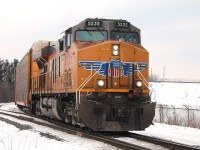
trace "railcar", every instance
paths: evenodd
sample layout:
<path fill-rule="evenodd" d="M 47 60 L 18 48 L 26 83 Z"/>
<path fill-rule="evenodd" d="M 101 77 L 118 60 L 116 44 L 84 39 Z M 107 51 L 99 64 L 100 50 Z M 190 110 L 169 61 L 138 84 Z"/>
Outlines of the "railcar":
<path fill-rule="evenodd" d="M 140 30 L 129 22 L 125 20 L 104 19 L 92 18 L 88 18 L 78 24 L 65 30 L 63 37 L 56 41 L 39 41 L 33 44 L 15 69 L 15 101 L 17 106 L 30 108 L 31 112 L 37 115 L 42 115 L 58 119 L 70 124 L 89 128 L 95 131 L 120 131 L 143 130 L 151 124 L 155 113 L 155 103 L 151 99 L 151 91 L 148 84 L 149 57 L 149 53 L 141 44 L 141 39 Z"/>

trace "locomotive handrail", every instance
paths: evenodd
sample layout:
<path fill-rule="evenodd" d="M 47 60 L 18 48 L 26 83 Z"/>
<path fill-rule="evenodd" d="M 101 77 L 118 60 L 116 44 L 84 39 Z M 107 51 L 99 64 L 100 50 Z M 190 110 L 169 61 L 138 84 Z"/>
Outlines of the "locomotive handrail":
<path fill-rule="evenodd" d="M 79 101 L 78 101 L 80 105 L 80 92 L 89 81 L 102 69 L 102 65 L 101 66 L 92 76 L 92 65 L 91 68 L 91 73 L 89 77 L 80 85 L 77 89 L 79 93 Z M 104 63 L 106 62 L 101 63 L 103 64 Z"/>
<path fill-rule="evenodd" d="M 139 65 L 138 64 L 135 65 L 137 66 L 137 73 L 138 73 L 138 76 L 142 81 L 145 81 L 144 83 L 146 87 L 147 87 L 148 89 L 151 90 L 148 88 L 148 83 L 142 74 L 141 71 L 139 70 Z M 141 78 L 140 75 L 143 77 Z M 139 73 L 141 74 L 139 75 Z M 143 78 L 143 79 L 142 79 Z"/>
<path fill-rule="evenodd" d="M 79 102 L 78 97 L 78 90 L 90 77 L 91 75 L 92 77 L 92 64 L 91 66 L 91 70 L 90 75 L 85 79 L 87 80 L 84 80 L 81 84 L 76 90 L 76 111 L 78 108 L 78 100 Z"/>
<path fill-rule="evenodd" d="M 82 82 L 80 86 L 76 89 L 76 110 L 78 110 L 78 104 L 80 104 L 80 92 L 87 83 L 100 71 L 102 67 L 100 67 L 92 76 L 92 70 L 93 72 L 92 68 L 92 64 L 91 66 L 91 71 L 90 75 L 86 78 L 86 80 Z M 79 117 L 77 113 L 77 120 L 79 120 Z"/>
<path fill-rule="evenodd" d="M 154 102 L 156 102 L 156 93 L 152 86 L 150 85 L 148 86 L 150 86 L 152 90 L 151 95 L 152 95 L 153 91 L 155 95 L 154 98 Z"/>
<path fill-rule="evenodd" d="M 34 88 L 38 87 L 39 83 L 38 83 L 32 88 Z"/>
<path fill-rule="evenodd" d="M 154 96 L 154 102 L 156 102 L 156 93 L 155 90 L 153 89 L 152 86 L 149 85 L 149 83 L 146 80 L 139 69 L 139 65 L 137 63 L 136 66 L 137 66 L 137 73 L 138 73 L 138 76 L 141 80 L 144 81 L 145 86 L 151 91 L 151 96 L 154 91 L 155 96 Z M 141 78 L 141 76 L 143 77 Z M 151 87 L 149 88 L 149 87 Z M 141 76 L 140 76 L 141 75 Z M 143 79 L 142 78 L 143 78 Z M 148 85 L 149 85 L 149 86 Z M 151 88 L 151 89 L 150 89 Z"/>
<path fill-rule="evenodd" d="M 38 75 L 30 77 L 32 78 L 41 76 L 46 74 L 50 74 L 50 72 L 44 72 L 46 73 L 42 73 Z"/>
<path fill-rule="evenodd" d="M 80 103 L 80 92 L 87 83 L 99 72 L 102 68 L 101 66 L 91 77 L 87 80 L 79 90 L 79 105 Z"/>

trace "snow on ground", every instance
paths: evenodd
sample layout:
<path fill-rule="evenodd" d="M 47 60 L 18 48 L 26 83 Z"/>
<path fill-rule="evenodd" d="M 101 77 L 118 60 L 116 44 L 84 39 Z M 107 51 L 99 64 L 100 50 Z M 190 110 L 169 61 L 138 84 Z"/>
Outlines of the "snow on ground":
<path fill-rule="evenodd" d="M 146 128 L 145 131 L 132 131 L 132 132 L 140 134 L 147 135 L 153 137 L 157 137 L 168 140 L 174 141 L 180 143 L 182 143 L 190 145 L 200 146 L 200 129 L 185 127 L 178 126 L 172 125 L 163 124 L 159 123 L 154 123 L 154 125 L 150 125 L 150 127 Z"/>
<path fill-rule="evenodd" d="M 5 110 L 17 112 L 21 112 L 22 114 L 22 111 L 17 107 L 16 106 L 14 102 L 10 102 L 12 103 L 0 103 L 0 108 L 1 110 Z"/>
<path fill-rule="evenodd" d="M 64 150 L 68 149 L 79 150 L 115 150 L 119 148 L 117 148 L 112 146 L 104 143 L 89 139 L 73 135 L 46 127 L 45 127 L 24 121 L 20 120 L 10 117 L 4 115 L 0 115 L 0 150 L 36 150 L 34 149 L 41 150 L 48 149 L 50 150 L 55 149 Z M 1 106 L 0 109 L 17 110 L 18 108 L 13 104 L 15 103 L 9 103 L 9 104 Z"/>
<path fill-rule="evenodd" d="M 181 107 L 184 105 L 188 105 L 200 109 L 200 83 L 176 83 L 158 82 L 151 82 L 150 84 L 156 92 L 156 98 L 157 104 L 161 104 L 172 105 L 177 107 Z"/>

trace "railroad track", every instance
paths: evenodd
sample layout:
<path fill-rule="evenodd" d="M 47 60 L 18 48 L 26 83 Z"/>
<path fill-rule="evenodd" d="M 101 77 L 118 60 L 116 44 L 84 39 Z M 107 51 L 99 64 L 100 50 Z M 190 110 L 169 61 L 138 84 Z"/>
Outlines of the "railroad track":
<path fill-rule="evenodd" d="M 127 137 L 131 138 L 136 139 L 150 143 L 154 143 L 153 144 L 162 146 L 172 150 L 200 150 L 200 146 L 192 145 L 188 145 L 172 141 L 173 140 L 168 140 L 155 137 L 148 136 L 134 133 L 126 132 L 117 132 L 115 133 L 104 133 L 104 135 L 111 136 L 114 138 L 123 137 Z"/>
<path fill-rule="evenodd" d="M 31 114 L 25 114 L 17 112 L 11 113 L 13 112 L 9 111 L 0 110 L 0 114 L 6 115 L 26 121 L 34 123 L 40 125 L 48 127 L 71 134 L 99 141 L 115 146 L 122 149 L 129 150 L 151 150 L 148 148 L 143 146 L 139 146 L 137 142 L 137 144 L 133 144 L 125 141 L 116 139 L 116 137 L 127 137 L 137 139 L 149 143 L 162 146 L 163 148 L 175 150 L 200 150 L 200 147 L 191 146 L 174 142 L 172 141 L 165 140 L 154 137 L 150 137 L 138 134 L 127 132 L 93 132 L 72 126 L 56 120 L 51 120 L 47 119 L 45 120 L 49 122 L 39 121 L 40 118 L 41 119 L 45 119 Z M 34 119 L 35 117 L 38 118 L 38 119 Z"/>
<path fill-rule="evenodd" d="M 189 145 L 184 144 L 172 141 L 173 140 L 167 140 L 155 137 L 152 137 L 138 134 L 134 133 L 131 133 L 129 132 L 125 134 L 125 136 L 138 139 L 141 140 L 143 140 L 147 142 L 152 142 L 150 143 L 158 144 L 162 146 L 166 147 L 170 149 L 177 150 L 200 150 L 200 147 L 199 146 Z"/>

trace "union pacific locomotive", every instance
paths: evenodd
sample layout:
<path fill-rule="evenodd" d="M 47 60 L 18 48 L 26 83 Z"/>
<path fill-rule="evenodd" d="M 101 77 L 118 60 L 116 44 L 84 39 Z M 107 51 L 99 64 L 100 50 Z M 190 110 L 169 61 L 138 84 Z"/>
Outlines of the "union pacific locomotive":
<path fill-rule="evenodd" d="M 147 50 L 141 46 L 141 41 L 140 30 L 129 22 L 125 20 L 101 19 L 95 18 L 93 19 L 89 18 L 66 30 L 63 37 L 57 41 L 39 41 L 33 44 L 16 68 L 15 73 L 15 103 L 20 107 L 28 107 L 32 113 L 58 119 L 70 124 L 89 128 L 95 131 L 120 131 L 143 130 L 151 124 L 155 113 L 155 102 L 151 102 L 151 92 L 148 83 L 149 54 Z"/>

